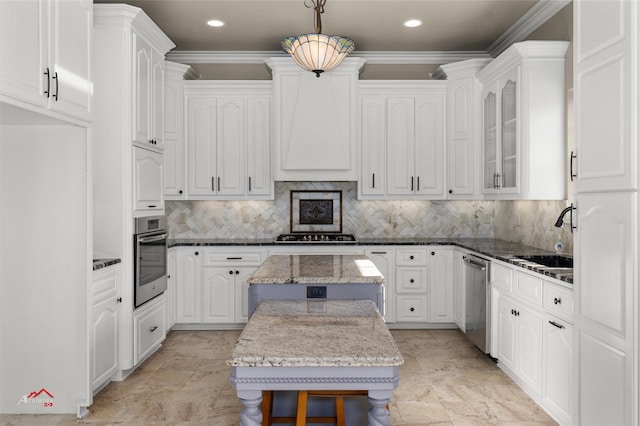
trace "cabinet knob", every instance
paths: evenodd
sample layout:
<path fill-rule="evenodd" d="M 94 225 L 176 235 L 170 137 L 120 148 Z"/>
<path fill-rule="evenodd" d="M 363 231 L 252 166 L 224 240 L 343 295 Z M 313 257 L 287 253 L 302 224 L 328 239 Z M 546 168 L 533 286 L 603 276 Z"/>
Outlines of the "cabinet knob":
<path fill-rule="evenodd" d="M 560 298 L 554 298 L 554 304 L 559 305 L 557 304 L 561 304 L 561 302 L 562 302 Z"/>
<path fill-rule="evenodd" d="M 448 192 L 450 194 L 454 193 L 452 192 L 454 191 L 450 189 Z"/>
<path fill-rule="evenodd" d="M 514 315 L 515 315 L 515 310 L 513 309 L 511 309 L 511 314 Z"/>
<path fill-rule="evenodd" d="M 197 252 L 196 250 L 195 255 L 198 256 L 199 254 L 198 250 Z"/>
<path fill-rule="evenodd" d="M 413 279 L 408 280 L 411 282 L 409 283 L 413 283 L 416 281 Z"/>
<path fill-rule="evenodd" d="M 410 257 L 410 260 L 414 260 L 414 256 L 412 254 Z"/>
<path fill-rule="evenodd" d="M 152 332 L 153 332 L 158 329 L 158 326 L 154 326 L 150 328 L 149 331 Z"/>
<path fill-rule="evenodd" d="M 415 308 L 411 307 L 410 310 L 412 312 L 416 311 L 415 310 Z"/>
<path fill-rule="evenodd" d="M 180 190 L 178 191 L 180 195 L 181 194 L 183 193 L 183 190 Z"/>
<path fill-rule="evenodd" d="M 240 273 L 239 272 L 237 269 L 235 272 L 236 275 Z"/>
<path fill-rule="evenodd" d="M 230 270 L 229 273 L 231 275 L 233 275 L 234 271 L 233 273 L 233 270 Z"/>
<path fill-rule="evenodd" d="M 432 251 L 431 254 L 432 256 L 435 255 L 435 251 Z"/>
<path fill-rule="evenodd" d="M 117 303 L 122 303 L 122 297 L 119 297 L 116 299 Z"/>

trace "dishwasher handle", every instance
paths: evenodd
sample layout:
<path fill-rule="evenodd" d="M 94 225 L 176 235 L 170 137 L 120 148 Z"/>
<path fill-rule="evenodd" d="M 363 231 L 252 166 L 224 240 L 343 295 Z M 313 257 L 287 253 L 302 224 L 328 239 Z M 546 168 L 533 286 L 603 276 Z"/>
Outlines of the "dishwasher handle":
<path fill-rule="evenodd" d="M 463 256 L 463 260 L 467 263 L 469 263 L 469 264 L 479 268 L 483 271 L 487 270 L 486 269 L 486 263 L 474 259 L 466 256 Z"/>

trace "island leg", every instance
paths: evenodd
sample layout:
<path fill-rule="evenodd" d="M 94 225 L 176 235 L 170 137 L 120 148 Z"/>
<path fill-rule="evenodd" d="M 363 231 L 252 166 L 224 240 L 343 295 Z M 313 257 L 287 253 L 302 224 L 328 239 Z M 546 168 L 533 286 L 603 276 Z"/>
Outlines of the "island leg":
<path fill-rule="evenodd" d="M 389 426 L 391 425 L 389 412 L 387 407 L 391 399 L 392 391 L 370 391 L 369 393 L 368 400 L 371 407 L 368 414 L 368 426 Z"/>
<path fill-rule="evenodd" d="M 262 396 L 262 391 L 238 391 L 237 395 L 243 407 L 243 408 L 240 414 L 240 426 L 261 426 L 262 422 L 262 412 L 261 408 Z"/>

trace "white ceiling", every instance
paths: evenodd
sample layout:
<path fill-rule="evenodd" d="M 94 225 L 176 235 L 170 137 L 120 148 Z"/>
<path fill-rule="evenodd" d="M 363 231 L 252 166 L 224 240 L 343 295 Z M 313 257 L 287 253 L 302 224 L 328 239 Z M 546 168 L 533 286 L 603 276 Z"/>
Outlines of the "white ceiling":
<path fill-rule="evenodd" d="M 568 0 L 327 0 L 322 20 L 322 33 L 345 36 L 354 40 L 357 49 L 352 55 L 366 57 L 369 64 L 438 64 L 464 59 L 498 54 L 511 43 L 528 34 L 567 4 Z M 201 73 L 215 63 L 218 70 L 228 69 L 237 76 L 259 64 L 268 56 L 281 55 L 280 42 L 283 37 L 313 32 L 313 10 L 306 7 L 303 0 L 94 0 L 94 3 L 125 3 L 142 8 L 177 46 L 167 57 L 178 62 L 191 64 Z M 405 28 L 401 23 L 410 18 L 421 19 L 424 24 L 417 28 Z M 216 18 L 226 22 L 222 28 L 212 28 L 205 21 Z"/>

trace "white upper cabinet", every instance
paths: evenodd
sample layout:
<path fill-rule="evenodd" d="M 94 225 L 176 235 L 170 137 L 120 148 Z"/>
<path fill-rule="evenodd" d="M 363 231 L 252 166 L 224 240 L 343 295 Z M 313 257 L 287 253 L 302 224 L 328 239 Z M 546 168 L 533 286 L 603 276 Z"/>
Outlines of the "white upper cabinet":
<path fill-rule="evenodd" d="M 133 157 L 134 170 L 133 171 L 133 204 L 135 216 L 153 214 L 160 215 L 164 214 L 163 179 L 163 158 L 162 154 L 135 146 L 132 148 L 134 152 Z"/>
<path fill-rule="evenodd" d="M 318 77 L 296 65 L 291 58 L 270 58 L 266 63 L 273 70 L 274 100 L 274 173 L 275 180 L 306 181 L 321 180 L 357 180 L 358 112 L 357 84 L 358 72 L 365 61 L 361 58 L 346 58 L 340 66 Z"/>
<path fill-rule="evenodd" d="M 479 174 L 478 160 L 479 150 L 481 113 L 480 104 L 481 86 L 476 77 L 477 72 L 486 66 L 491 61 L 486 59 L 473 59 L 444 65 L 439 68 L 434 74 L 434 78 L 446 79 L 448 83 L 447 91 L 446 134 L 446 153 L 447 159 L 446 190 L 448 199 L 468 199 L 479 198 Z"/>
<path fill-rule="evenodd" d="M 183 199 L 185 192 L 185 166 L 184 117 L 184 75 L 191 68 L 187 65 L 165 61 L 165 84 L 164 107 L 164 195 L 167 200 Z"/>
<path fill-rule="evenodd" d="M 412 198 L 435 199 L 444 199 L 445 127 L 446 82 L 435 81 L 423 82 L 413 81 L 407 82 L 368 81 L 359 84 L 361 103 L 361 170 L 358 188 L 360 198 L 408 199 Z"/>
<path fill-rule="evenodd" d="M 482 192 L 489 198 L 504 199 L 566 199 L 566 183 L 565 160 L 566 152 L 564 62 L 568 42 L 556 41 L 528 41 L 514 44 L 477 74 L 483 87 L 481 102 L 483 114 Z"/>
<path fill-rule="evenodd" d="M 12 37 L 3 37 L 0 41 L 0 54 L 5 65 L 0 66 L 0 100 L 28 109 L 47 110 L 65 117 L 87 121 L 91 120 L 92 85 L 91 76 L 92 14 L 92 2 L 87 0 L 35 0 L 31 1 L 0 1 L 0 26 Z"/>
<path fill-rule="evenodd" d="M 196 81 L 185 83 L 187 151 L 187 199 L 244 199 L 248 198 L 273 199 L 273 181 L 271 177 L 271 128 L 270 124 L 271 98 L 271 84 L 267 82 L 217 82 Z"/>
<path fill-rule="evenodd" d="M 133 34 L 134 50 L 134 124 L 132 140 L 143 146 L 149 146 L 160 149 L 164 148 L 163 122 L 164 96 L 164 53 L 153 48 L 141 35 Z"/>

